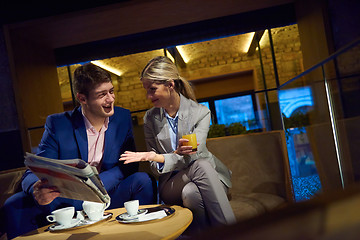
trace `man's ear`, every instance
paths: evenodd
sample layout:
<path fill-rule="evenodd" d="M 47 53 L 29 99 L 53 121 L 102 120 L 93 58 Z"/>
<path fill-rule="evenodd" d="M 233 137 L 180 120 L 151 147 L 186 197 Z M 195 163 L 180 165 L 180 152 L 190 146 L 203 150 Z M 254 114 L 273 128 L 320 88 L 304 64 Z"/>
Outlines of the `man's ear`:
<path fill-rule="evenodd" d="M 85 104 L 86 102 L 86 98 L 84 94 L 78 93 L 77 92 L 76 96 L 78 100 L 81 104 Z"/>

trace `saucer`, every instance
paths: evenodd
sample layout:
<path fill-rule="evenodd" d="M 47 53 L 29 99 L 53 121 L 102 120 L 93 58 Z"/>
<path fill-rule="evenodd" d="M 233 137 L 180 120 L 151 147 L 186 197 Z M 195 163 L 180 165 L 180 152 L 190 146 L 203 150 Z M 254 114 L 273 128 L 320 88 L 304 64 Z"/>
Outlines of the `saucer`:
<path fill-rule="evenodd" d="M 61 225 L 57 223 L 50 226 L 49 229 L 51 231 L 63 230 L 75 227 L 76 225 L 80 223 L 81 219 L 75 218 L 77 219 L 72 219 L 71 223 L 70 224 L 65 226 L 63 225 Z"/>
<path fill-rule="evenodd" d="M 111 213 L 104 213 L 103 217 L 102 217 L 98 220 L 91 220 L 87 217 L 86 216 L 83 220 L 82 218 L 81 221 L 79 225 L 80 226 L 87 225 L 91 225 L 101 221 L 106 220 L 111 218 L 113 214 Z"/>
<path fill-rule="evenodd" d="M 139 209 L 137 214 L 132 216 L 127 213 L 127 212 L 121 214 L 116 218 L 122 219 L 120 220 L 124 220 L 126 221 L 138 218 L 141 216 L 146 214 L 148 210 L 146 209 Z"/>
<path fill-rule="evenodd" d="M 170 206 L 165 205 L 161 205 L 159 206 L 142 209 L 140 210 L 145 210 L 144 213 L 139 214 L 134 217 L 136 218 L 130 218 L 124 219 L 129 216 L 126 212 L 117 216 L 116 219 L 119 223 L 129 224 L 132 223 L 140 223 L 159 220 L 164 219 L 170 217 L 175 213 L 175 209 Z"/>

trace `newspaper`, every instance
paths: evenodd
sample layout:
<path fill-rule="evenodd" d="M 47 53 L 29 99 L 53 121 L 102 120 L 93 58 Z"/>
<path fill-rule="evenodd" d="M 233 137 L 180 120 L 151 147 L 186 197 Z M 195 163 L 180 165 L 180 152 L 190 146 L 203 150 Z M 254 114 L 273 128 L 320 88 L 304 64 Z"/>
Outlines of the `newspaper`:
<path fill-rule="evenodd" d="M 26 153 L 24 164 L 40 179 L 47 179 L 50 185 L 58 187 L 61 197 L 79 200 L 107 203 L 110 203 L 110 198 L 98 174 L 97 169 L 80 159 L 62 160 L 52 159 L 35 155 L 30 153 Z"/>

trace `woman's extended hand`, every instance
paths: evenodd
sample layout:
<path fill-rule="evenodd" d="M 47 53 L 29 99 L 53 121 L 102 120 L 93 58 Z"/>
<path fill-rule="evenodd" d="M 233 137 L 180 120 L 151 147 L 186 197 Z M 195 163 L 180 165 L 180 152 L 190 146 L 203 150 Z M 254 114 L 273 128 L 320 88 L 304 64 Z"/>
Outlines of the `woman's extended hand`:
<path fill-rule="evenodd" d="M 183 143 L 188 142 L 190 141 L 187 139 L 182 138 L 180 139 L 179 140 L 179 144 L 177 150 L 174 152 L 180 155 L 189 155 L 197 153 L 195 152 L 197 151 L 192 151 L 192 146 L 184 146 Z"/>
<path fill-rule="evenodd" d="M 164 159 L 162 155 L 159 155 L 154 152 L 137 152 L 125 151 L 120 157 L 119 161 L 124 161 L 124 164 L 143 161 L 149 161 L 164 162 Z"/>

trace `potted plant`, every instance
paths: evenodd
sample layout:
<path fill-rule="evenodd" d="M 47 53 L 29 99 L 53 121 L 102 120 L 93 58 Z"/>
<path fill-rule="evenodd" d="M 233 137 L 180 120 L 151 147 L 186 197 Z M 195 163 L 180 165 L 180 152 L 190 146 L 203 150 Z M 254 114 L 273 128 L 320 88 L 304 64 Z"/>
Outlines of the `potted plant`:
<path fill-rule="evenodd" d="M 223 124 L 212 124 L 209 129 L 208 136 L 208 138 L 212 138 L 226 136 L 226 126 Z"/>
<path fill-rule="evenodd" d="M 244 127 L 241 123 L 237 122 L 234 122 L 236 123 L 232 123 L 227 127 L 227 131 L 228 135 L 237 135 L 241 134 L 246 133 L 246 130 L 245 125 Z"/>

